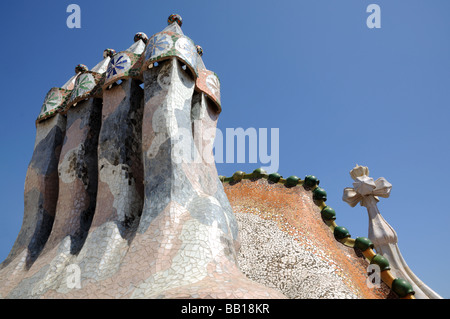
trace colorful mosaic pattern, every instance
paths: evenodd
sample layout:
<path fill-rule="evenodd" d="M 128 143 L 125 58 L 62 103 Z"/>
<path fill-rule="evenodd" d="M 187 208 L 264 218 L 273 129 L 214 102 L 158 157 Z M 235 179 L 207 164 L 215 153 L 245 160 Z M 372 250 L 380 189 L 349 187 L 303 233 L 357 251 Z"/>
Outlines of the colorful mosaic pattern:
<path fill-rule="evenodd" d="M 71 95 L 71 99 L 69 100 L 72 100 L 78 96 L 83 95 L 92 90 L 95 86 L 96 82 L 93 74 L 91 73 L 84 73 L 79 76 L 78 77 L 75 84 L 75 87 Z"/>
<path fill-rule="evenodd" d="M 101 85 L 104 80 L 103 74 L 94 72 L 88 71 L 83 73 L 78 76 L 75 82 L 74 89 L 73 89 L 69 99 L 65 108 L 65 112 L 69 108 L 73 106 L 80 101 L 87 98 L 95 96 L 99 96 L 101 92 Z"/>
<path fill-rule="evenodd" d="M 103 58 L 109 57 L 113 57 L 116 53 L 116 51 L 114 49 L 108 48 L 104 50 L 103 54 Z"/>
<path fill-rule="evenodd" d="M 142 59 L 143 55 L 122 51 L 113 56 L 110 61 L 106 72 L 104 84 L 103 83 L 102 87 L 106 87 L 112 84 L 120 79 L 134 77 L 140 77 L 141 73 Z"/>
<path fill-rule="evenodd" d="M 185 61 L 187 61 L 190 65 L 197 66 L 197 57 L 198 55 L 197 50 L 195 46 L 191 40 L 185 37 L 183 37 L 178 39 L 175 43 L 175 47 L 181 54 Z"/>
<path fill-rule="evenodd" d="M 220 82 L 218 76 L 212 71 L 204 69 L 199 71 L 199 75 L 196 80 L 196 87 L 199 91 L 203 92 L 214 102 L 217 107 L 219 113 L 221 112 L 220 89 Z"/>
<path fill-rule="evenodd" d="M 165 32 L 161 32 L 154 35 L 150 38 L 145 53 L 145 59 L 144 68 L 153 63 L 159 61 L 175 56 L 179 58 L 182 61 L 198 76 L 198 63 L 197 59 L 199 58 L 196 47 L 192 40 L 185 36 L 174 32 L 167 31 Z"/>
<path fill-rule="evenodd" d="M 125 72 L 131 67 L 131 60 L 129 56 L 125 53 L 121 53 L 117 55 L 116 55 L 110 62 L 108 66 L 106 75 L 107 79 L 109 79 L 114 76 Z"/>
<path fill-rule="evenodd" d="M 169 25 L 175 22 L 177 22 L 181 28 L 182 24 L 182 19 L 180 15 L 176 14 L 173 14 L 168 17 L 168 23 Z"/>
<path fill-rule="evenodd" d="M 223 184 L 225 191 L 240 225 L 241 250 L 238 258 L 242 271 L 253 280 L 279 289 L 289 298 L 337 299 L 348 298 L 378 299 L 395 298 L 395 296 L 389 296 L 389 287 L 382 283 L 379 288 L 371 289 L 366 284 L 368 262 L 352 248 L 346 246 L 337 241 L 324 223 L 310 193 L 301 187 L 287 187 L 281 184 L 269 182 L 263 178 Z"/>
<path fill-rule="evenodd" d="M 167 34 L 161 33 L 163 34 L 157 34 L 151 37 L 148 44 L 146 51 L 146 55 L 147 59 L 159 56 L 166 53 L 169 50 L 173 47 L 173 42 L 171 37 Z"/>
<path fill-rule="evenodd" d="M 102 89 L 109 87 L 118 80 L 126 78 L 142 78 L 142 71 L 146 69 L 155 62 L 163 60 L 174 56 L 186 64 L 193 73 L 196 79 L 196 89 L 203 92 L 216 104 L 218 112 L 221 112 L 220 91 L 220 81 L 215 73 L 204 68 L 201 58 L 203 51 L 202 47 L 194 44 L 192 40 L 182 34 L 170 31 L 164 31 L 154 35 L 149 39 L 145 33 L 141 32 L 136 33 L 134 37 L 135 42 L 142 40 L 146 45 L 146 51 L 142 54 L 137 54 L 132 52 L 124 51 L 118 53 L 113 49 L 108 48 L 104 50 L 103 55 L 104 58 L 110 57 L 111 59 L 104 75 L 101 79 L 93 72 L 89 73 L 87 66 L 82 64 L 77 65 L 75 69 L 75 73 L 86 73 L 85 76 L 79 77 L 71 86 L 69 92 L 64 94 L 68 103 L 63 102 L 59 105 L 55 107 L 55 100 L 59 96 L 55 89 L 51 96 L 48 104 L 44 103 L 44 105 L 39 116 L 38 120 L 51 116 L 57 111 L 62 109 L 65 110 L 75 104 L 79 101 L 90 96 L 100 96 Z M 183 21 L 179 15 L 173 13 L 168 20 L 169 24 L 177 22 L 180 27 Z M 67 95 L 70 95 L 70 99 L 67 99 Z"/>
<path fill-rule="evenodd" d="M 136 42 L 140 40 L 141 40 L 145 43 L 147 44 L 148 40 L 148 36 L 144 33 L 143 32 L 139 32 L 135 34 L 134 38 L 134 42 Z"/>
<path fill-rule="evenodd" d="M 320 180 L 316 177 L 312 175 L 307 175 L 304 180 L 294 175 L 290 176 L 285 179 L 278 173 L 267 174 L 262 168 L 254 170 L 250 175 L 240 171 L 235 172 L 232 177 L 218 176 L 223 183 L 227 182 L 233 185 L 249 179 L 254 180 L 267 179 L 269 183 L 276 184 L 284 184 L 284 188 L 295 189 L 297 185 L 302 185 L 305 191 L 311 191 L 313 204 L 319 208 L 322 221 L 329 228 L 328 235 L 333 236 L 336 242 L 340 242 L 342 247 L 359 250 L 360 254 L 364 257 L 366 262 L 379 266 L 381 271 L 381 279 L 400 299 L 415 299 L 415 292 L 412 286 L 408 281 L 396 277 L 391 271 L 389 260 L 384 256 L 376 253 L 373 249 L 374 245 L 370 239 L 363 237 L 352 238 L 348 230 L 344 227 L 336 224 L 336 214 L 334 210 L 325 203 L 327 199 L 327 192 L 321 187 L 319 187 Z M 266 191 L 263 196 L 267 198 Z M 282 200 L 283 204 L 288 201 Z M 302 222 L 299 224 L 310 224 Z M 346 257 L 351 257 L 348 253 Z M 354 176 L 352 169 L 351 175 Z M 260 231 L 252 231 L 255 232 L 260 233 Z M 283 212 L 287 211 L 283 208 Z M 317 230 L 312 233 L 317 233 Z"/>
<path fill-rule="evenodd" d="M 86 65 L 82 64 L 78 64 L 75 68 L 75 72 L 76 74 L 79 73 L 88 71 L 88 69 Z"/>
<path fill-rule="evenodd" d="M 41 109 L 41 111 L 37 119 L 38 122 L 43 120 L 54 115 L 57 111 L 64 109 L 67 101 L 72 91 L 71 90 L 67 90 L 60 88 L 52 88 L 47 94 Z"/>
<path fill-rule="evenodd" d="M 209 97 L 220 107 L 220 81 L 215 73 L 204 69 L 200 53 L 191 40 L 183 35 L 167 31 L 155 35 L 145 55 L 125 51 L 115 55 L 105 74 L 88 71 L 86 66 L 77 66 L 78 76 L 71 77 L 69 89 L 53 88 L 47 93 L 38 121 L 62 110 L 67 101 L 91 95 L 107 76 L 109 83 L 123 77 L 143 77 L 145 91 L 139 89 L 140 80 L 132 80 L 105 92 L 103 102 L 99 99 L 91 99 L 68 111 L 38 125 L 35 148 L 25 184 L 25 212 L 23 226 L 8 261 L 0 265 L 0 298 L 244 298 L 390 298 L 390 289 L 402 298 L 412 298 L 414 293 L 408 283 L 390 273 L 389 262 L 373 252 L 373 244 L 366 238 L 352 239 L 346 228 L 335 224 L 335 211 L 325 204 L 327 194 L 314 176 L 308 175 L 301 181 L 296 175 L 284 179 L 278 173 L 267 174 L 260 169 L 248 174 L 238 170 L 231 178 L 218 176 L 214 161 L 207 161 L 204 153 L 200 161 L 181 161 L 177 147 L 199 150 L 212 143 L 214 136 L 204 136 L 194 140 L 194 128 L 200 122 L 207 128 L 216 128 L 218 116 L 206 103 L 205 95 Z M 366 284 L 368 261 L 381 267 L 382 286 L 372 291 Z M 164 55 L 176 57 L 162 63 L 160 67 L 141 72 L 144 59 L 163 59 Z M 196 78 L 187 73 L 179 59 L 195 70 Z M 74 269 L 79 269 L 78 286 L 72 286 Z M 180 130 L 188 133 L 178 146 Z M 45 217 L 37 221 L 35 211 Z M 181 17 L 171 17 L 181 25 Z M 194 82 L 197 89 L 206 94 L 194 92 Z"/>
<path fill-rule="evenodd" d="M 140 89 L 140 81 L 132 79 L 103 92 L 103 99 L 90 99 L 67 111 L 67 117 L 55 116 L 65 120 L 65 135 L 58 139 L 64 144 L 53 147 L 44 154 L 52 154 L 61 149 L 55 175 L 58 179 L 56 197 L 45 199 L 56 205 L 53 223 L 44 231 L 37 225 L 30 230 L 45 244 L 38 250 L 28 251 L 30 241 L 23 241 L 14 258 L 0 270 L 0 297 L 13 298 L 261 298 L 286 298 L 280 292 L 250 280 L 240 271 L 236 261 L 236 250 L 238 246 L 238 228 L 231 208 L 218 177 L 214 162 L 204 161 L 203 145 L 209 144 L 210 136 L 194 140 L 193 127 L 199 123 L 215 131 L 218 116 L 210 111 L 203 95 L 195 92 L 195 79 L 183 69 L 181 61 L 174 57 L 144 72 L 145 91 Z M 202 156 L 199 161 L 184 161 L 178 149 L 193 149 Z M 69 278 L 75 268 L 79 270 L 79 285 L 75 288 Z M 181 140 L 182 145 L 178 144 L 179 132 L 188 132 Z M 39 163 L 46 164 L 47 157 L 38 156 Z M 39 208 L 39 201 L 34 201 L 29 204 Z M 29 264 L 30 253 L 36 256 Z M 25 226 L 24 234 L 31 233 Z"/>
<path fill-rule="evenodd" d="M 203 56 L 203 50 L 201 46 L 200 45 L 196 45 L 197 52 L 199 56 Z"/>

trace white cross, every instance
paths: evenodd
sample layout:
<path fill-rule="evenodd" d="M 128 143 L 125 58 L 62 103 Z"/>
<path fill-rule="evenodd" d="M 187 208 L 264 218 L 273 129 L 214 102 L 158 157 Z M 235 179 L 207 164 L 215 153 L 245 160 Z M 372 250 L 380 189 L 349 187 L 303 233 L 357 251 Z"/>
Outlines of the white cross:
<path fill-rule="evenodd" d="M 405 279 L 411 283 L 415 292 L 415 297 L 422 299 L 443 299 L 439 295 L 421 281 L 411 270 L 406 263 L 400 252 L 398 245 L 398 239 L 395 230 L 386 221 L 379 212 L 377 205 L 380 197 L 389 198 L 392 186 L 385 178 L 381 177 L 374 181 L 369 175 L 369 168 L 357 165 L 349 172 L 354 181 L 353 188 L 348 187 L 344 189 L 343 200 L 348 203 L 351 207 L 355 207 L 359 202 L 361 206 L 366 207 L 369 215 L 369 232 L 368 237 L 372 242 L 378 254 L 383 255 L 390 262 L 391 271 L 396 277 Z"/>

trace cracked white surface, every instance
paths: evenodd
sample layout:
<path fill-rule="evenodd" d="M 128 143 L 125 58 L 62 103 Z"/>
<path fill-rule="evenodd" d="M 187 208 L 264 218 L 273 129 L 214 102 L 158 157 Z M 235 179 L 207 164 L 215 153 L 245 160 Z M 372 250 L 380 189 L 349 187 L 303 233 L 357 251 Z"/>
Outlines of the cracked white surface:
<path fill-rule="evenodd" d="M 275 222 L 263 219 L 255 215 L 247 213 L 235 213 L 240 229 L 241 248 L 238 255 L 238 262 L 241 269 L 250 279 L 270 287 L 280 289 L 288 298 L 301 299 L 320 299 L 324 298 L 341 299 L 354 299 L 359 297 L 347 287 L 339 275 L 340 267 L 329 258 L 320 249 L 308 250 L 290 236 L 278 228 Z"/>

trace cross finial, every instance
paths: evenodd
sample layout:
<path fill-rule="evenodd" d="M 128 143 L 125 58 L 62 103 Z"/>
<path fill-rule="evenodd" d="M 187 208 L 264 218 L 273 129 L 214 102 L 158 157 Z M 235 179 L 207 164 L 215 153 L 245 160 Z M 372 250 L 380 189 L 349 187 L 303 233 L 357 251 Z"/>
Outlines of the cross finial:
<path fill-rule="evenodd" d="M 359 203 L 363 206 L 367 207 L 371 201 L 375 200 L 377 202 L 379 201 L 378 197 L 382 197 L 386 198 L 390 196 L 390 193 L 392 186 L 385 178 L 381 177 L 374 181 L 373 178 L 369 177 L 369 171 L 368 167 L 357 165 L 350 171 L 351 178 L 355 181 L 353 184 L 353 188 L 348 187 L 344 189 L 343 200 L 348 203 L 351 207 L 355 207 Z"/>
<path fill-rule="evenodd" d="M 354 181 L 353 188 L 348 187 L 344 189 L 343 200 L 348 203 L 351 207 L 355 207 L 358 203 L 367 208 L 369 219 L 369 230 L 368 237 L 373 244 L 378 253 L 389 260 L 391 271 L 396 277 L 404 279 L 411 283 L 418 298 L 443 298 L 423 283 L 410 269 L 407 265 L 400 252 L 398 245 L 398 240 L 396 232 L 386 221 L 379 212 L 377 205 L 378 197 L 389 197 L 392 186 L 385 178 L 381 177 L 374 181 L 369 175 L 369 167 L 357 165 L 349 172 Z"/>

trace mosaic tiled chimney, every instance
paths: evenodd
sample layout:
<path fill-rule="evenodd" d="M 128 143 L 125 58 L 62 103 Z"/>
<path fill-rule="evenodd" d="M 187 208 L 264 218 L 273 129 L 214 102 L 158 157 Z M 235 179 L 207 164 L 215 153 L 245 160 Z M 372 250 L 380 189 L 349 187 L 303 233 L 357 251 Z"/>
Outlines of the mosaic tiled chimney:
<path fill-rule="evenodd" d="M 142 32 L 135 34 L 133 46 L 124 51 L 105 50 L 102 61 L 90 70 L 80 63 L 75 69 L 75 74 L 62 88 L 52 88 L 47 95 L 36 123 L 37 133 L 33 156 L 28 169 L 25 186 L 25 210 L 22 228 L 9 255 L 0 266 L 0 298 L 76 297 L 81 298 L 170 298 L 174 297 L 213 298 L 284 298 L 284 294 L 248 279 L 239 269 L 237 263 L 238 229 L 236 220 L 215 167 L 211 146 L 221 106 L 219 79 L 214 72 L 207 70 L 202 60 L 203 49 L 182 33 L 180 15 L 170 15 L 166 29 L 149 38 Z M 201 131 L 212 134 L 196 134 Z"/>
<path fill-rule="evenodd" d="M 304 181 L 293 175 L 285 179 L 276 173 L 268 174 L 259 169 L 250 174 L 239 171 L 229 178 L 218 176 L 212 149 L 218 118 L 221 112 L 220 81 L 214 72 L 207 70 L 202 60 L 203 49 L 182 33 L 180 15 L 170 15 L 166 29 L 148 38 L 142 31 L 134 35 L 134 42 L 126 51 L 104 50 L 102 60 L 91 70 L 81 64 L 75 67 L 75 75 L 64 85 L 48 92 L 36 122 L 36 140 L 25 183 L 23 225 L 9 255 L 0 265 L 0 298 L 334 298 L 413 298 L 414 292 L 408 283 L 393 278 L 383 259 L 382 283 L 374 289 L 367 285 L 369 263 L 379 260 L 369 239 L 360 237 L 351 240 L 348 230 L 335 224 L 335 211 L 326 205 L 326 193 L 315 176 L 307 175 Z"/>

